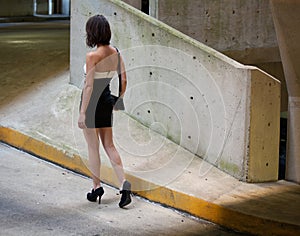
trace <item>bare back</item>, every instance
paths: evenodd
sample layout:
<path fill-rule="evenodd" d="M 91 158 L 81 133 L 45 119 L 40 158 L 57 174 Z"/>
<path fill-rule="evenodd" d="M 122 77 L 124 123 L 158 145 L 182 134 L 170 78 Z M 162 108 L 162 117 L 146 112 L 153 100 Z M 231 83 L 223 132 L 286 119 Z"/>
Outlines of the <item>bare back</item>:
<path fill-rule="evenodd" d="M 115 71 L 117 70 L 118 60 L 118 56 L 117 52 L 115 48 L 111 46 L 107 46 L 103 47 L 100 47 L 95 51 L 93 53 L 95 57 L 95 72 L 100 72 Z"/>

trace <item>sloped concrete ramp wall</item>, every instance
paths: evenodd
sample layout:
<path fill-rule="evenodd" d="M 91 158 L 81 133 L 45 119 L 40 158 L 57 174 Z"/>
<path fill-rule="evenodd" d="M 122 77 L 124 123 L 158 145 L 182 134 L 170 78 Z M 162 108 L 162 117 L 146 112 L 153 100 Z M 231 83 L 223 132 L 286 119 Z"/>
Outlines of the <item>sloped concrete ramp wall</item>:
<path fill-rule="evenodd" d="M 85 54 L 88 50 L 85 44 L 85 23 L 90 16 L 97 14 L 104 14 L 110 22 L 113 33 L 112 44 L 117 46 L 120 50 L 125 62 L 128 79 L 128 88 L 125 98 L 126 112 L 142 123 L 172 140 L 208 162 L 241 180 L 252 182 L 260 182 L 277 180 L 278 172 L 278 160 L 280 97 L 280 82 L 257 68 L 244 66 L 216 51 L 200 43 L 164 24 L 117 0 L 95 0 L 85 1 L 73 0 L 71 8 L 71 83 L 81 87 L 83 80 L 83 66 L 85 62 Z M 199 171 L 199 175 L 204 175 L 210 170 L 204 164 Z M 111 90 L 116 88 L 115 80 Z"/>

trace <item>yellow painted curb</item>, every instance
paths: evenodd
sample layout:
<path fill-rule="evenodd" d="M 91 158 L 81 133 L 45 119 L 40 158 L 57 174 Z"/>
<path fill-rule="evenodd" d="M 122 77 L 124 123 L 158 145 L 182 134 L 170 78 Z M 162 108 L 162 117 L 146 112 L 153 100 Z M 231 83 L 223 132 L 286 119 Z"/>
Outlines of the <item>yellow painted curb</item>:
<path fill-rule="evenodd" d="M 62 166 L 66 168 L 74 171 L 84 175 L 90 176 L 90 172 L 80 157 L 76 155 L 70 156 L 65 152 L 43 142 L 28 136 L 17 131 L 9 128 L 4 127 L 0 127 L 0 141 L 4 142 L 15 147 L 35 155 L 42 158 L 46 160 Z"/>
<path fill-rule="evenodd" d="M 300 230 L 299 226 L 281 222 L 277 222 L 269 219 L 265 219 L 226 208 L 226 207 L 209 202 L 202 199 L 163 187 L 158 189 L 144 192 L 139 194 L 146 198 L 150 199 L 153 201 L 159 202 L 164 204 L 186 212 L 190 214 L 207 220 L 237 231 L 251 233 L 257 235 L 269 235 L 294 236 L 299 234 Z"/>
<path fill-rule="evenodd" d="M 298 235 L 300 231 L 300 227 L 299 226 L 281 222 L 277 222 L 269 219 L 265 219 L 227 208 L 223 206 L 212 203 L 190 195 L 173 190 L 167 187 L 161 187 L 135 176 L 127 175 L 128 179 L 137 186 L 136 189 L 151 189 L 146 191 L 138 191 L 137 194 L 150 200 L 181 210 L 197 217 L 202 218 L 234 230 L 251 233 L 258 235 L 280 235 L 291 236 Z M 81 157 L 76 155 L 71 155 L 50 145 L 21 133 L 15 130 L 5 127 L 0 127 L 0 141 L 35 155 L 41 158 L 69 169 L 86 176 L 90 176 L 90 172 Z M 111 167 L 101 165 L 101 177 L 103 181 L 114 186 L 117 186 L 117 182 Z"/>

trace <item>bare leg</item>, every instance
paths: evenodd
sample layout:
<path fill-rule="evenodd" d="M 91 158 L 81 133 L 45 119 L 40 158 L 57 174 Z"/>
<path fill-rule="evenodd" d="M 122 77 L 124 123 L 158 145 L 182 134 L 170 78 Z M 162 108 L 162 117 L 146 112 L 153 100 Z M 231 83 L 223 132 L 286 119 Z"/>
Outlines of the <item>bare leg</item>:
<path fill-rule="evenodd" d="M 121 188 L 125 180 L 125 176 L 121 159 L 119 154 L 114 145 L 113 141 L 112 132 L 112 128 L 110 127 L 108 128 L 102 128 L 98 129 L 99 134 L 104 148 L 108 156 L 116 174 L 119 181 Z"/>
<path fill-rule="evenodd" d="M 83 131 L 88 147 L 88 148 L 89 168 L 92 174 L 93 184 L 93 188 L 96 189 L 100 187 L 100 165 L 101 165 L 99 149 L 99 140 L 96 129 L 92 129 L 88 128 L 87 129 L 83 129 Z"/>
<path fill-rule="evenodd" d="M 112 135 L 112 128 L 100 128 L 102 129 L 98 129 L 103 146 L 108 156 L 116 174 L 119 180 L 120 186 L 120 193 L 122 194 L 121 199 L 119 203 L 119 207 L 122 208 L 126 206 L 131 203 L 131 184 L 127 181 L 126 181 L 123 167 L 121 159 L 119 154 L 114 145 Z"/>

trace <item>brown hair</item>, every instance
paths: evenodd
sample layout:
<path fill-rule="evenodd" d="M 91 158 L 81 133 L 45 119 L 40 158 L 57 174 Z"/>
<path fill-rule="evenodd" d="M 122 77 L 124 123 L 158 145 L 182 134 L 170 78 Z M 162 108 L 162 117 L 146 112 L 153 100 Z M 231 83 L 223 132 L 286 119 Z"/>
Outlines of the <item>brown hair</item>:
<path fill-rule="evenodd" d="M 96 15 L 89 18 L 86 24 L 86 45 L 92 48 L 98 45 L 109 45 L 110 43 L 111 36 L 111 32 L 109 23 L 106 18 L 102 15 Z"/>

